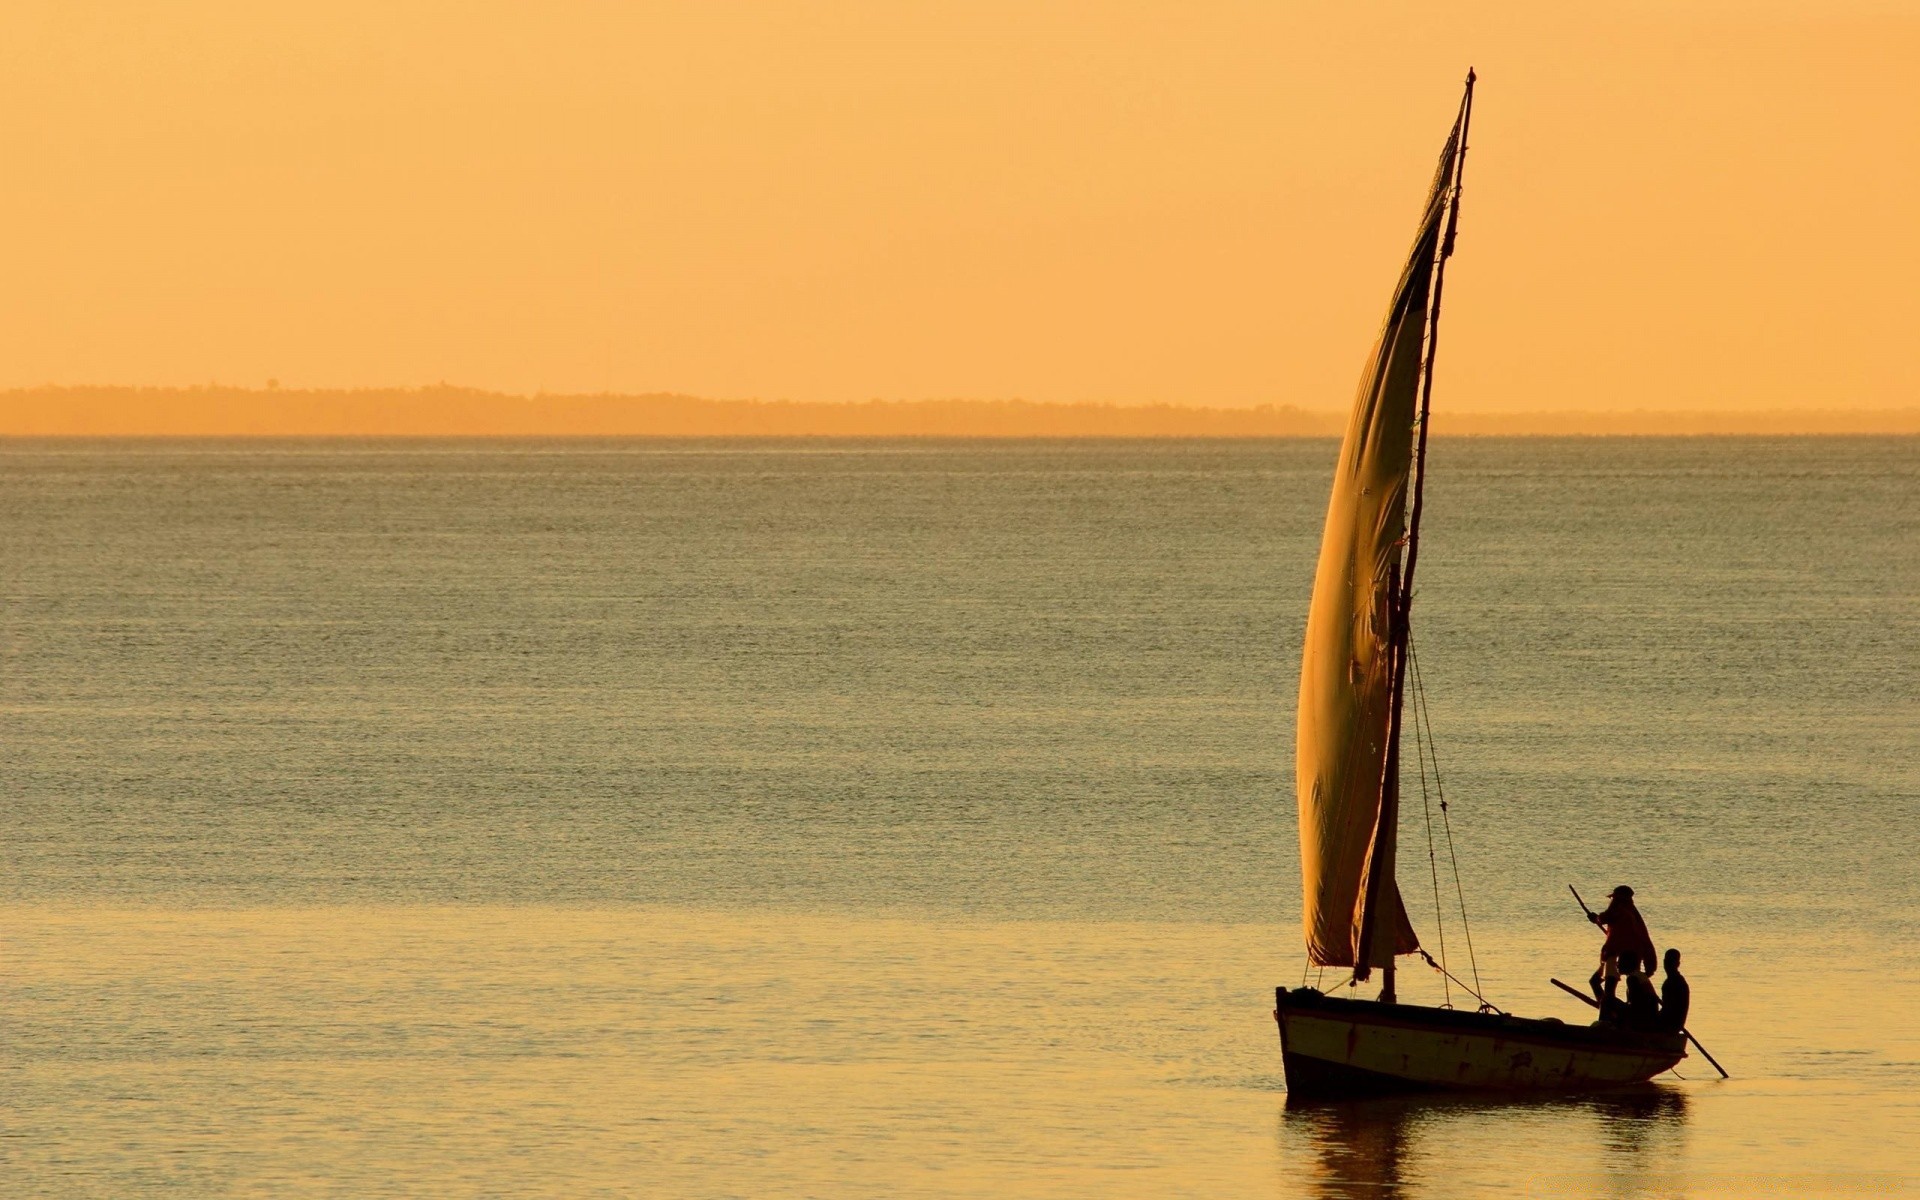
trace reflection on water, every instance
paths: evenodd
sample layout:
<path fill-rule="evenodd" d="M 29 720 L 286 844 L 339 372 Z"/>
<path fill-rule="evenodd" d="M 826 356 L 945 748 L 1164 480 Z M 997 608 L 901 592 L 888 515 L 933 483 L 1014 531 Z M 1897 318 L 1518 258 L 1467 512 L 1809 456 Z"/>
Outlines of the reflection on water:
<path fill-rule="evenodd" d="M 1688 1101 L 1685 1092 L 1658 1084 L 1650 1084 L 1646 1087 L 1588 1097 L 1581 1104 L 1600 1118 L 1607 1147 L 1629 1155 L 1642 1154 L 1651 1149 L 1670 1150 L 1685 1127 Z"/>
<path fill-rule="evenodd" d="M 1605 1157 L 1604 1195 L 1634 1196 L 1652 1194 L 1662 1180 L 1670 1178 L 1675 1164 L 1682 1160 L 1688 1101 L 1684 1092 L 1651 1084 L 1648 1088 L 1589 1098 L 1585 1106 L 1599 1117 Z"/>
<path fill-rule="evenodd" d="M 1317 1200 L 1385 1200 L 1458 1190 L 1472 1182 L 1465 1173 L 1486 1174 L 1488 1184 L 1539 1194 L 1591 1194 L 1633 1196 L 1648 1194 L 1667 1176 L 1682 1147 L 1689 1107 L 1684 1092 L 1652 1083 L 1644 1087 L 1583 1097 L 1392 1097 L 1337 1103 L 1288 1101 L 1280 1116 L 1281 1156 L 1307 1168 L 1286 1180 L 1289 1192 L 1303 1184 Z M 1588 1140 L 1602 1151 L 1601 1177 L 1556 1178 L 1531 1172 L 1529 1179 L 1498 1178 L 1504 1164 L 1541 1161 L 1535 1156 L 1516 1150 L 1542 1140 Z M 1487 1143 L 1492 1154 L 1471 1154 L 1475 1143 Z M 1585 1131 L 1568 1127 L 1580 1121 L 1592 1127 Z"/>
<path fill-rule="evenodd" d="M 1417 1115 L 1404 1101 L 1377 1100 L 1335 1104 L 1305 1104 L 1290 1100 L 1283 1112 L 1283 1139 L 1290 1126 L 1310 1144 L 1316 1157 L 1313 1195 L 1329 1198 L 1393 1198 L 1402 1196 L 1406 1169 L 1403 1161 Z"/>

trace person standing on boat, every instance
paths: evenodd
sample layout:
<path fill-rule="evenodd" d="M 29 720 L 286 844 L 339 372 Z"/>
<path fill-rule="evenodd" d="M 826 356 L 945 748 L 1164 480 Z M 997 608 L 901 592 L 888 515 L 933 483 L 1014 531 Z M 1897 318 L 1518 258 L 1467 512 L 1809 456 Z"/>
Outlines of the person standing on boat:
<path fill-rule="evenodd" d="M 1589 919 L 1606 930 L 1606 937 L 1601 952 L 1601 965 L 1589 980 L 1597 999 L 1612 993 L 1619 973 L 1618 959 L 1629 954 L 1650 968 L 1658 955 L 1644 921 L 1633 904 L 1633 890 L 1623 884 L 1612 890 L 1609 906 L 1599 914 L 1589 913 Z"/>
<path fill-rule="evenodd" d="M 1625 1023 L 1627 1007 L 1617 994 L 1618 982 L 1626 972 L 1624 963 L 1617 958 L 1610 958 L 1604 961 L 1602 969 L 1596 972 L 1594 986 L 1598 1000 L 1598 1023 L 1606 1025 L 1621 1025 Z"/>
<path fill-rule="evenodd" d="M 1666 951 L 1663 963 L 1666 977 L 1662 984 L 1660 1013 L 1661 1027 L 1668 1032 L 1680 1032 L 1684 1030 L 1690 1007 L 1690 985 L 1679 970 L 1681 955 L 1677 948 L 1670 948 Z"/>

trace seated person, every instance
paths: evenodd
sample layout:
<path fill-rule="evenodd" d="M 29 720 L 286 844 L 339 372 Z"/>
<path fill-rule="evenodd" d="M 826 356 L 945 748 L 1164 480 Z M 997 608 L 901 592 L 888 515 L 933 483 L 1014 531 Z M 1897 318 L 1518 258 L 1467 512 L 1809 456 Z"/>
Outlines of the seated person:
<path fill-rule="evenodd" d="M 1669 1032 L 1683 1032 L 1690 1009 L 1690 985 L 1679 970 L 1681 955 L 1677 949 L 1669 948 L 1664 955 L 1664 968 L 1666 976 L 1661 989 L 1660 1028 Z"/>
<path fill-rule="evenodd" d="M 1625 1026 L 1642 1031 L 1653 1031 L 1660 1028 L 1660 1002 L 1648 973 L 1652 965 L 1650 961 L 1643 962 L 1636 955 L 1621 955 L 1621 967 L 1626 979 Z"/>

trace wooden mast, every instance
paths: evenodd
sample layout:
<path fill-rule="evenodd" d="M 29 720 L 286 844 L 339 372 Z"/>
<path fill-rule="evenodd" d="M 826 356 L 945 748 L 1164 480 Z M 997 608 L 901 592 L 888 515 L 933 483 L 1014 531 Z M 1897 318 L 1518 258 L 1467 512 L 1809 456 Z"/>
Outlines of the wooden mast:
<path fill-rule="evenodd" d="M 1404 566 L 1394 563 L 1388 652 L 1391 675 L 1387 753 L 1382 775 L 1379 807 L 1360 914 L 1360 932 L 1354 976 L 1361 981 L 1368 977 L 1376 921 L 1374 917 L 1394 870 L 1385 850 L 1392 838 L 1382 835 L 1398 826 L 1399 762 L 1414 573 L 1417 563 L 1419 527 L 1423 508 L 1425 467 L 1433 376 L 1446 262 L 1454 250 L 1475 77 L 1470 68 L 1458 120 L 1446 227 L 1436 253 L 1431 300 L 1428 309 L 1413 487 Z M 1395 970 L 1391 957 L 1383 969 L 1382 1002 L 1395 1001 Z"/>

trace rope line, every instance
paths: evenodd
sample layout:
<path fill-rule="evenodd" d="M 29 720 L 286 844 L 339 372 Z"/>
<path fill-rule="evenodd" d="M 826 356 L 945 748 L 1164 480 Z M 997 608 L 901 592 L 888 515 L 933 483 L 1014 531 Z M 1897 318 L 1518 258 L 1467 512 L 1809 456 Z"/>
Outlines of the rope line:
<path fill-rule="evenodd" d="M 1481 1011 L 1503 1015 L 1507 1015 L 1477 991 L 1467 986 L 1464 982 L 1453 976 L 1423 950 L 1416 951 L 1429 966 L 1453 981 L 1480 1001 Z"/>
<path fill-rule="evenodd" d="M 1417 702 L 1414 708 L 1414 729 L 1416 745 L 1416 760 L 1419 772 L 1425 822 L 1425 832 L 1429 853 L 1430 872 L 1440 953 L 1440 969 L 1443 975 L 1443 992 L 1445 1007 L 1452 1007 L 1449 981 L 1451 977 L 1446 970 L 1447 960 L 1444 909 L 1441 901 L 1437 867 L 1437 860 L 1432 825 L 1432 811 L 1427 779 L 1425 746 L 1432 736 L 1430 728 L 1422 735 L 1422 715 Z"/>
<path fill-rule="evenodd" d="M 1486 1003 L 1480 992 L 1481 984 L 1459 870 L 1451 827 L 1449 810 L 1435 752 L 1433 760 L 1435 785 L 1443 821 L 1444 836 L 1447 843 L 1471 970 L 1475 984 L 1472 993 Z M 1410 639 L 1408 649 L 1410 666 L 1414 684 L 1415 702 L 1418 709 L 1424 716 L 1422 721 L 1431 737 L 1431 720 L 1422 677 Z M 1429 751 L 1435 750 L 1430 741 Z"/>

